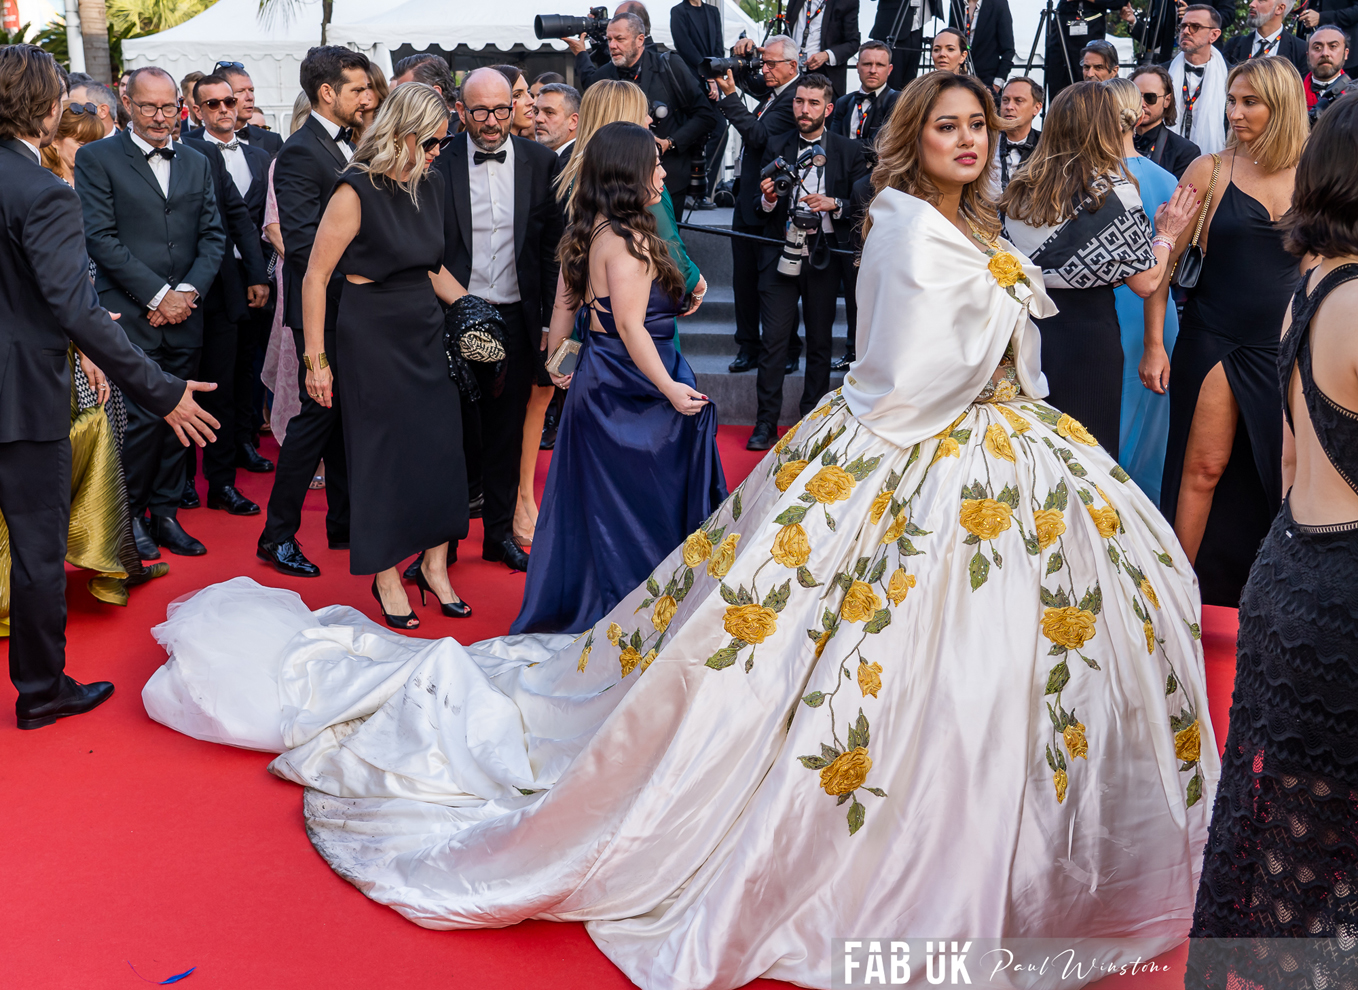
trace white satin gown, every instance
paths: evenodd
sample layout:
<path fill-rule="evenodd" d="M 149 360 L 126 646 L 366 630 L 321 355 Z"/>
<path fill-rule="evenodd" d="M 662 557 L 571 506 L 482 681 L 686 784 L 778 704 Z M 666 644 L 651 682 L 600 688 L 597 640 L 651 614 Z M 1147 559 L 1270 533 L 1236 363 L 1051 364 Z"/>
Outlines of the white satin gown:
<path fill-rule="evenodd" d="M 787 434 L 716 513 L 601 622 L 582 636 L 508 636 L 471 645 L 402 637 L 342 605 L 310 612 L 295 594 L 236 577 L 176 603 L 155 634 L 171 656 L 142 692 L 150 716 L 197 738 L 278 753 L 271 772 L 302 785 L 308 833 L 320 855 L 364 893 L 427 928 L 496 927 L 531 918 L 578 920 L 626 975 L 646 990 L 736 987 L 760 976 L 829 988 L 832 937 L 1137 938 L 1162 950 L 1182 940 L 1189 927 L 1219 760 L 1207 714 L 1196 580 L 1167 522 L 1080 425 L 1046 404 L 1033 316 L 1052 313 L 1037 270 L 1001 241 L 988 258 L 928 204 L 890 189 L 876 199 L 860 277 L 860 356 L 843 387 Z M 1127 952 L 1110 942 L 1101 958 L 1113 964 Z"/>

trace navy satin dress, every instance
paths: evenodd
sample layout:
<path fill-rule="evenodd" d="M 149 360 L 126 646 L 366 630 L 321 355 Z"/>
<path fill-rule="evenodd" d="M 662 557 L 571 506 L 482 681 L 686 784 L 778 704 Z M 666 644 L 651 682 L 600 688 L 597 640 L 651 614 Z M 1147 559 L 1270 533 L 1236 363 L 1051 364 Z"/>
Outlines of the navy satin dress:
<path fill-rule="evenodd" d="M 694 416 L 682 416 L 635 365 L 614 325 L 607 296 L 598 298 L 595 311 L 606 332 L 586 331 L 563 411 L 529 561 L 523 607 L 510 633 L 580 632 L 590 627 L 647 577 L 653 569 L 718 507 L 728 493 L 716 445 L 717 410 L 710 403 Z M 644 323 L 672 379 L 696 387 L 693 371 L 674 345 L 677 304 L 653 284 Z"/>

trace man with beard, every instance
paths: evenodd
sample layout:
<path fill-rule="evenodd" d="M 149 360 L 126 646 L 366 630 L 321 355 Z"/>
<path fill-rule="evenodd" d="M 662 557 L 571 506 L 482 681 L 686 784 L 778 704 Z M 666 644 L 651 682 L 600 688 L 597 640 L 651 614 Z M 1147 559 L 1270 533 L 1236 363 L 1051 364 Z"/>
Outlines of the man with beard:
<path fill-rule="evenodd" d="M 1224 46 L 1223 53 L 1229 66 L 1254 58 L 1276 56 L 1287 59 L 1297 68 L 1299 76 L 1308 72 L 1306 43 L 1283 28 L 1283 20 L 1291 5 L 1289 0 L 1250 0 L 1245 25 L 1252 32 L 1229 39 Z"/>
<path fill-rule="evenodd" d="M 1311 123 L 1315 122 L 1334 101 L 1355 87 L 1355 82 L 1340 68 L 1346 63 L 1349 51 L 1347 38 L 1342 30 L 1333 25 L 1322 25 L 1311 34 L 1308 46 L 1308 62 L 1311 71 L 1305 77 L 1304 84 Z"/>
<path fill-rule="evenodd" d="M 1339 28 L 1347 37 L 1351 37 L 1354 29 L 1358 27 L 1358 0 L 1301 0 L 1297 17 L 1298 33 L 1303 35 L 1319 26 L 1333 26 Z M 1358 58 L 1350 45 L 1350 54 L 1343 68 L 1345 73 L 1352 78 L 1358 78 Z M 75 102 L 74 83 L 71 102 Z"/>
<path fill-rule="evenodd" d="M 1167 67 L 1178 103 L 1178 118 L 1172 129 L 1195 144 L 1204 155 L 1223 151 L 1226 143 L 1225 126 L 1226 82 L 1229 72 L 1224 57 L 1214 44 L 1221 34 L 1222 17 L 1214 7 L 1204 4 L 1191 4 L 1183 11 L 1179 35 L 1180 50 Z"/>
<path fill-rule="evenodd" d="M 1137 152 L 1181 179 L 1188 166 L 1201 154 L 1197 145 L 1171 130 L 1177 121 L 1177 107 L 1172 79 L 1162 66 L 1142 66 L 1134 70 L 1131 78 L 1141 91 L 1144 111 L 1142 119 L 1136 127 L 1134 142 Z"/>
<path fill-rule="evenodd" d="M 490 67 L 473 71 L 464 81 L 457 109 L 466 131 L 455 136 L 435 164 L 445 178 L 445 267 L 469 292 L 493 304 L 506 322 L 506 359 L 499 377 L 493 364 L 473 363 L 482 395 L 478 403 L 463 402 L 464 448 L 471 491 L 475 493 L 479 476 L 483 498 L 483 559 L 504 562 L 513 570 L 527 570 L 527 556 L 512 538 L 511 525 L 518 494 L 523 425 L 539 352 L 545 345 L 558 275 L 556 249 L 564 228 L 552 183 L 561 167 L 555 151 L 539 143 L 509 135 L 513 112 L 513 93 L 505 76 Z"/>

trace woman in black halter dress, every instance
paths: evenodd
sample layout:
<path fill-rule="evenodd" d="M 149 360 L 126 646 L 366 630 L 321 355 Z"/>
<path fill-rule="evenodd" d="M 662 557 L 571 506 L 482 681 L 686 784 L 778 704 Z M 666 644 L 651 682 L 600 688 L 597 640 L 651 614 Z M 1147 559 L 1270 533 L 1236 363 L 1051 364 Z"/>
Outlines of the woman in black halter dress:
<path fill-rule="evenodd" d="M 1358 955 L 1352 939 L 1358 925 L 1358 335 L 1353 314 L 1358 307 L 1358 187 L 1351 168 L 1358 153 L 1358 97 L 1348 97 L 1323 117 L 1298 169 L 1294 207 L 1286 222 L 1288 247 L 1297 255 L 1322 257 L 1292 298 L 1291 322 L 1282 339 L 1273 379 L 1285 396 L 1289 455 L 1284 462 L 1285 481 L 1294 482 L 1263 543 L 1241 598 L 1236 678 L 1223 764 L 1195 910 L 1187 987 L 1225 987 L 1233 973 L 1239 985 L 1284 990 L 1317 987 L 1353 987 L 1358 980 Z"/>

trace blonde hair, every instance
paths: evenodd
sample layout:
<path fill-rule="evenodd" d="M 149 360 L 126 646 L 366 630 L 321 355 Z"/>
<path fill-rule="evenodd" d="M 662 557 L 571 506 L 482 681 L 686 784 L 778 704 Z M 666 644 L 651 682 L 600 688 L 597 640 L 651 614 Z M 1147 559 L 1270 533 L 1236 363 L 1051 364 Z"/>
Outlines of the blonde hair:
<path fill-rule="evenodd" d="M 1227 90 L 1239 76 L 1244 78 L 1269 110 L 1269 118 L 1261 136 L 1248 147 L 1249 156 L 1270 173 L 1296 167 L 1310 133 L 1306 99 L 1300 75 L 1290 62 L 1275 55 L 1240 62 L 1228 74 Z M 1227 148 L 1234 148 L 1240 143 L 1233 131 L 1227 142 Z"/>
<path fill-rule="evenodd" d="M 574 190 L 581 167 L 585 148 L 596 131 L 608 124 L 621 121 L 644 126 L 649 110 L 649 102 L 644 92 L 634 83 L 621 80 L 601 80 L 590 85 L 581 98 L 576 136 L 569 161 L 556 180 L 557 200 L 566 200 L 568 213 L 574 201 Z"/>
<path fill-rule="evenodd" d="M 396 88 L 382 106 L 373 124 L 365 132 L 346 170 L 364 172 L 370 176 L 387 175 L 409 194 L 418 207 L 417 189 L 426 172 L 425 155 L 419 144 L 435 135 L 441 125 L 447 125 L 449 118 L 446 103 L 436 90 L 425 84 L 411 82 Z M 404 139 L 414 134 L 416 146 L 413 155 Z"/>
<path fill-rule="evenodd" d="M 998 139 L 999 122 L 990 93 L 974 76 L 936 70 L 907 84 L 896 101 L 888 122 L 879 132 L 875 143 L 879 161 L 871 175 L 874 195 L 890 187 L 937 205 L 942 194 L 923 169 L 921 142 L 931 112 L 940 96 L 950 89 L 965 89 L 976 98 L 986 118 L 987 145 L 984 155 L 987 166 L 977 178 L 963 188 L 960 205 L 961 213 L 991 240 L 998 236 L 1000 227 L 996 206 L 988 192 L 995 168 L 993 150 Z M 865 238 L 871 226 L 870 214 L 864 219 L 863 234 Z"/>
<path fill-rule="evenodd" d="M 1138 86 L 1128 78 L 1114 77 L 1101 83 L 1111 94 L 1117 114 L 1121 132 L 1125 134 L 1133 130 L 1143 114 L 1144 102 Z"/>
<path fill-rule="evenodd" d="M 296 132 L 306 121 L 313 109 L 312 103 L 305 92 L 300 92 L 294 102 L 292 113 L 289 124 L 289 135 Z"/>

